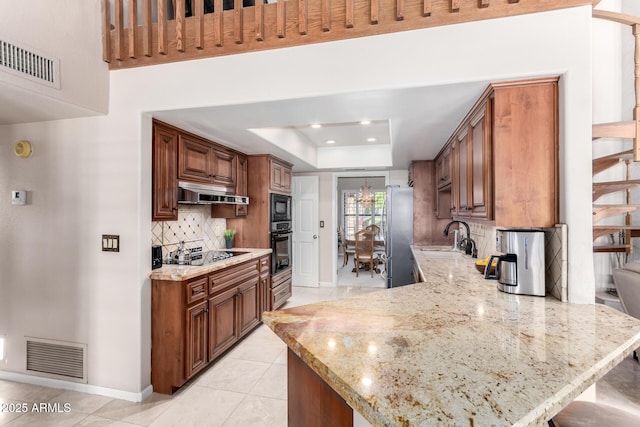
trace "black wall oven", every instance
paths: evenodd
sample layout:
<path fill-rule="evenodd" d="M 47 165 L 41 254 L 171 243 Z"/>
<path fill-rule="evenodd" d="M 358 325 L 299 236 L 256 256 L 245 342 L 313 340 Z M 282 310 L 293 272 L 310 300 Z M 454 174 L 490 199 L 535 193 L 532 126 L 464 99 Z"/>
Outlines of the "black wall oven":
<path fill-rule="evenodd" d="M 272 251 L 271 258 L 271 274 L 275 274 L 284 271 L 292 266 L 292 238 L 291 221 L 282 221 L 280 222 L 271 222 L 271 247 Z"/>
<path fill-rule="evenodd" d="M 271 196 L 270 214 L 271 218 L 271 223 L 280 222 L 290 222 L 292 214 L 291 213 L 291 205 L 292 197 L 285 195 L 272 193 Z"/>

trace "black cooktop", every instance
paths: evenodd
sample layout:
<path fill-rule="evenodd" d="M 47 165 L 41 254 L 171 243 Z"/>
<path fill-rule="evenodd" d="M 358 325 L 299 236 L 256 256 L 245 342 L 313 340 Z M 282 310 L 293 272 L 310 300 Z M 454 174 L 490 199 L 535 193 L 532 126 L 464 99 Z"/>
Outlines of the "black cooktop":
<path fill-rule="evenodd" d="M 214 251 L 196 252 L 191 254 L 191 260 L 189 264 L 195 266 L 201 266 L 210 264 L 227 259 L 234 256 L 232 252 L 217 250 L 212 250 Z"/>

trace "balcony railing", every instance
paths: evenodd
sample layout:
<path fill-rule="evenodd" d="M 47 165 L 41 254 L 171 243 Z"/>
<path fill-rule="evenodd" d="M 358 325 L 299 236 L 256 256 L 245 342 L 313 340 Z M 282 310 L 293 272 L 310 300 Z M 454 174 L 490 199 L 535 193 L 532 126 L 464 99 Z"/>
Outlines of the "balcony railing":
<path fill-rule="evenodd" d="M 250 6 L 243 6 L 243 0 L 102 0 L 103 26 L 103 59 L 110 64 L 110 69 L 126 68 L 254 51 L 287 47 L 410 30 L 538 12 L 583 5 L 595 5 L 601 0 L 287 0 L 275 0 Z M 247 5 L 255 0 L 244 0 Z"/>

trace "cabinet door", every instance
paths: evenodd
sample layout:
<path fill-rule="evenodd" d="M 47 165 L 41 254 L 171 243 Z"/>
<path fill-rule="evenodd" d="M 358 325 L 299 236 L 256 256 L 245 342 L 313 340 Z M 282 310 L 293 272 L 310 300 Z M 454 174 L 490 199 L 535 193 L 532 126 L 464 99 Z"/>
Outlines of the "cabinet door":
<path fill-rule="evenodd" d="M 209 319 L 210 323 L 209 328 L 209 358 L 212 360 L 225 350 L 235 343 L 239 337 L 237 317 L 237 311 L 236 296 L 237 290 L 235 287 L 220 293 L 209 300 Z"/>
<path fill-rule="evenodd" d="M 248 193 L 247 176 L 248 170 L 247 166 L 248 164 L 247 157 L 242 155 L 236 155 L 236 195 L 241 195 L 246 196 Z M 238 217 L 243 216 L 247 216 L 248 212 L 248 205 L 235 205 L 235 215 Z"/>
<path fill-rule="evenodd" d="M 262 313 L 265 311 L 270 311 L 271 307 L 270 276 L 267 271 L 267 273 L 261 275 L 260 278 L 259 288 L 260 308 L 259 307 L 260 321 L 262 318 Z"/>
<path fill-rule="evenodd" d="M 464 216 L 469 214 L 469 187 L 468 183 L 469 177 L 469 153 L 468 134 L 465 130 L 458 138 L 458 145 L 459 167 L 458 173 L 459 179 L 458 205 L 459 209 L 458 214 Z"/>
<path fill-rule="evenodd" d="M 206 301 L 187 310 L 186 363 L 186 378 L 190 377 L 201 369 L 207 365 L 208 316 L 208 305 Z"/>
<path fill-rule="evenodd" d="M 436 160 L 436 170 L 437 188 L 441 188 L 451 184 L 450 163 L 450 149 L 446 148 L 442 153 Z"/>
<path fill-rule="evenodd" d="M 490 214 L 490 208 L 491 169 L 491 149 L 490 128 L 487 111 L 488 104 L 484 104 L 470 122 L 471 129 L 470 133 L 471 157 L 471 179 L 472 183 L 471 188 L 471 194 L 472 202 L 471 207 L 473 216 L 488 218 Z"/>
<path fill-rule="evenodd" d="M 284 188 L 283 185 L 283 165 L 272 160 L 270 160 L 270 177 L 271 175 L 270 184 L 270 188 L 275 191 L 280 191 Z"/>
<path fill-rule="evenodd" d="M 153 153 L 152 166 L 152 179 L 153 185 L 152 204 L 153 208 L 152 217 L 152 221 L 165 221 L 178 219 L 177 199 L 177 170 L 178 136 L 176 132 L 154 123 L 152 149 Z"/>
<path fill-rule="evenodd" d="M 282 186 L 283 190 L 287 192 L 291 192 L 292 190 L 292 169 L 287 166 L 283 166 L 282 169 Z"/>
<path fill-rule="evenodd" d="M 239 287 L 237 297 L 239 310 L 238 314 L 239 318 L 239 329 L 240 337 L 251 331 L 255 326 L 259 324 L 261 314 L 260 309 L 259 288 L 260 278 L 258 277 Z"/>
<path fill-rule="evenodd" d="M 206 183 L 211 183 L 212 167 L 212 155 L 213 145 L 207 142 L 184 135 L 179 135 L 178 176 L 179 179 L 193 182 Z"/>
<path fill-rule="evenodd" d="M 217 148 L 212 150 L 212 170 L 211 181 L 213 184 L 227 187 L 235 192 L 236 170 L 236 158 L 235 154 L 229 151 Z"/>

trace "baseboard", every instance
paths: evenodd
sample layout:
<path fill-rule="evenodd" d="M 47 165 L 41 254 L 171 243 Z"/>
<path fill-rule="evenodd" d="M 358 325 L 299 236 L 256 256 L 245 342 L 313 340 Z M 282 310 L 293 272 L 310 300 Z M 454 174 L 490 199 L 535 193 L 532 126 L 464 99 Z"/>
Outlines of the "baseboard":
<path fill-rule="evenodd" d="M 139 392 L 131 392 L 92 385 L 41 377 L 19 373 L 0 370 L 0 380 L 4 380 L 41 386 L 47 387 L 81 392 L 99 395 L 135 402 L 141 402 L 153 393 L 153 389 L 151 385 Z"/>
<path fill-rule="evenodd" d="M 334 287 L 336 286 L 332 283 L 334 282 L 319 282 L 319 287 Z"/>

